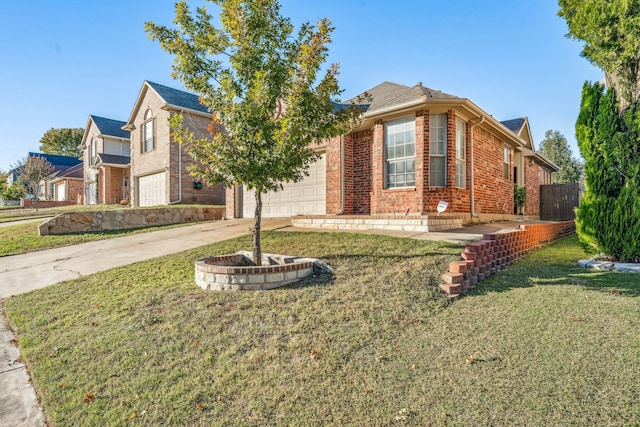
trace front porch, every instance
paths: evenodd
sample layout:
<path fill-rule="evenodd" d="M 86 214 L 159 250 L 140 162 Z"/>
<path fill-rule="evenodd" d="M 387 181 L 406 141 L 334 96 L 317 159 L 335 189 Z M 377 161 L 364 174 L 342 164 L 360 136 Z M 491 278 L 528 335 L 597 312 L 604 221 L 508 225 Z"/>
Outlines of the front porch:
<path fill-rule="evenodd" d="M 452 215 L 439 215 L 436 213 L 420 216 L 380 215 L 313 215 L 295 216 L 290 219 L 294 227 L 345 230 L 363 230 L 376 229 L 423 232 L 429 232 L 444 231 L 463 227 L 463 217 Z"/>

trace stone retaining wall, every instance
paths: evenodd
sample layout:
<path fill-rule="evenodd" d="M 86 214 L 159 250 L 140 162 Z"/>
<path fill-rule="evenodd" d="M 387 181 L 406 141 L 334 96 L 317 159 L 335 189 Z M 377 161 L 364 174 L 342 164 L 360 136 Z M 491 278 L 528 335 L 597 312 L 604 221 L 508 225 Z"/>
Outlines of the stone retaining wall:
<path fill-rule="evenodd" d="M 42 223 L 39 227 L 39 235 L 66 234 L 92 232 L 110 230 L 117 230 L 183 223 L 216 220 L 223 218 L 225 207 L 216 208 L 212 207 L 189 208 L 173 207 L 171 208 L 148 208 L 79 212 L 63 213 Z"/>
<path fill-rule="evenodd" d="M 463 224 L 462 218 L 454 216 L 440 216 L 436 215 L 420 216 L 357 216 L 353 215 L 325 216 L 320 215 L 318 216 L 295 216 L 291 219 L 293 227 L 335 229 L 344 230 L 358 230 L 379 229 L 409 231 L 424 232 L 431 232 L 462 228 Z"/>
<path fill-rule="evenodd" d="M 442 275 L 443 284 L 439 287 L 451 298 L 456 298 L 465 293 L 478 283 L 531 251 L 555 242 L 560 239 L 575 233 L 575 223 L 570 221 L 556 223 L 521 225 L 520 230 L 485 234 L 482 240 L 467 244 L 461 255 L 462 260 L 450 263 L 448 272 Z"/>

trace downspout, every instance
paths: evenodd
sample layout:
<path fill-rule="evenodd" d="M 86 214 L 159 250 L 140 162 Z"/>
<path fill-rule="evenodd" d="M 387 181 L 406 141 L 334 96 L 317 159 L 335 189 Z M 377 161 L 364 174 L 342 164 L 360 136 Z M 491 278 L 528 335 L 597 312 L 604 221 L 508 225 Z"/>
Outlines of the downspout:
<path fill-rule="evenodd" d="M 171 205 L 181 203 L 182 199 L 182 163 L 181 156 L 182 148 L 180 143 L 178 143 L 178 169 L 179 173 L 178 180 L 178 185 L 179 195 L 178 200 L 169 203 L 169 205 Z M 181 114 L 183 114 L 183 110 L 181 110 Z"/>
<path fill-rule="evenodd" d="M 474 135 L 473 131 L 476 126 L 482 124 L 485 120 L 485 116 L 481 116 L 479 121 L 471 124 L 470 129 L 470 185 L 470 202 L 471 218 L 479 218 L 475 211 L 475 205 L 474 182 Z"/>
<path fill-rule="evenodd" d="M 344 156 L 344 135 L 341 135 L 340 138 L 340 210 L 335 215 L 343 215 L 345 207 L 345 186 L 344 165 L 345 161 Z"/>

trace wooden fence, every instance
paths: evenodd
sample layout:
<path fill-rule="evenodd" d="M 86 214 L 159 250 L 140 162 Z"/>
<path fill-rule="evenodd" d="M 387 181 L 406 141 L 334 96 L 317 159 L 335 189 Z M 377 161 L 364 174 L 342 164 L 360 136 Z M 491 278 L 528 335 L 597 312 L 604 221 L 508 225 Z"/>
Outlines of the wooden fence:
<path fill-rule="evenodd" d="M 581 190 L 579 183 L 563 184 L 540 185 L 540 219 L 552 221 L 566 221 L 575 219 L 575 214 L 574 209 L 580 206 Z"/>

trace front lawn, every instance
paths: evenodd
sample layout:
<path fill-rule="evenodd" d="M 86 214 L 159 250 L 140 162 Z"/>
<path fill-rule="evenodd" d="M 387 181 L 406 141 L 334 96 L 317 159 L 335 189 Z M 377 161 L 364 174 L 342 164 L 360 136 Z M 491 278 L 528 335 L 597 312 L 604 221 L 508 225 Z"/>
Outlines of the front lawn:
<path fill-rule="evenodd" d="M 255 292 L 203 292 L 193 282 L 193 262 L 200 257 L 251 248 L 248 236 L 74 280 L 8 299 L 4 304 L 52 426 L 83 425 L 503 425 L 636 425 L 640 423 L 640 299 L 640 277 L 628 274 L 587 272 L 574 265 L 578 258 L 585 257 L 574 236 L 526 257 L 450 305 L 437 289 L 440 275 L 461 250 L 451 244 L 368 235 L 266 232 L 263 251 L 318 257 L 336 268 L 336 277 L 319 276 L 285 289 Z"/>

